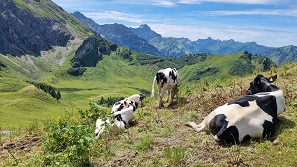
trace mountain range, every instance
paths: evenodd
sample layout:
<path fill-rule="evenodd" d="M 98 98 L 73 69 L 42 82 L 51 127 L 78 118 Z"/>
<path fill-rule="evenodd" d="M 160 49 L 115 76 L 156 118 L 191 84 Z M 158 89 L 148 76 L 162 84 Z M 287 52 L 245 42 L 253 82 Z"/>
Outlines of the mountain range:
<path fill-rule="evenodd" d="M 214 61 L 209 54 L 199 53 L 192 54 L 191 48 L 186 46 L 194 46 L 194 43 L 200 42 L 205 45 L 215 41 L 210 38 L 203 40 L 192 42 L 185 38 L 164 38 L 159 34 L 151 30 L 149 26 L 143 25 L 135 29 L 119 24 L 98 25 L 92 20 L 85 17 L 80 13 L 76 12 L 72 15 L 61 8 L 49 0 L 34 0 L 16 1 L 5 0 L 0 6 L 3 11 L 1 15 L 2 28 L 0 30 L 2 36 L 0 52 L 0 57 L 1 71 L 9 72 L 12 75 L 42 81 L 50 76 L 53 78 L 59 78 L 64 75 L 93 77 L 90 71 L 97 70 L 103 72 L 98 77 L 104 78 L 109 81 L 112 78 L 106 78 L 104 69 L 108 69 L 111 73 L 116 71 L 109 69 L 114 64 L 120 64 L 124 62 L 125 66 L 135 65 L 128 68 L 141 67 L 144 71 L 151 70 L 147 75 L 153 74 L 157 68 L 175 67 L 181 69 L 187 65 L 195 66 L 196 64 Z M 242 75 L 247 74 L 256 69 L 267 70 L 272 62 L 266 63 L 265 68 L 261 57 L 257 58 L 248 51 L 234 53 L 234 60 L 247 63 L 241 65 L 242 71 L 238 73 L 232 73 L 230 68 L 234 65 L 230 65 L 227 69 L 215 66 L 211 66 L 211 70 L 216 69 L 211 75 L 219 75 L 220 71 L 225 71 L 226 75 Z M 206 66 L 203 68 L 199 68 L 193 73 L 187 73 L 189 80 L 196 80 L 190 75 L 197 75 L 196 72 L 203 74 L 204 77 L 210 76 L 203 73 L 208 73 L 210 67 Z M 167 56 L 165 55 L 174 55 L 183 52 L 183 56 Z M 110 59 L 109 63 L 100 64 L 105 60 Z M 254 63 L 254 59 L 260 59 L 258 63 Z M 121 73 L 125 76 L 125 70 L 121 69 Z M 251 70 L 245 71 L 247 65 Z M 219 59 L 218 61 L 223 63 L 225 60 Z M 165 56 L 156 56 L 164 53 Z M 154 43 L 158 48 L 149 43 Z M 218 57 L 229 57 L 227 55 Z M 161 50 L 161 45 L 165 46 Z M 134 76 L 139 76 L 136 72 Z M 126 71 L 130 75 L 131 72 Z M 200 75 L 197 79 L 201 79 Z"/>
<path fill-rule="evenodd" d="M 162 37 L 161 35 L 152 30 L 149 26 L 145 24 L 141 25 L 137 28 L 127 27 L 125 25 L 114 23 L 116 24 L 110 24 L 100 25 L 95 22 L 91 19 L 86 17 L 80 12 L 74 12 L 73 15 L 82 21 L 97 33 L 101 34 L 104 38 L 109 40 L 119 45 L 121 45 L 133 50 L 133 51 L 145 53 L 154 55 L 158 55 L 166 57 L 177 57 L 192 54 L 202 53 L 213 54 L 227 54 L 245 51 L 247 51 L 253 54 L 264 55 L 271 59 L 278 65 L 292 61 L 296 61 L 296 54 L 294 51 L 297 47 L 292 45 L 276 48 L 259 45 L 255 42 L 246 42 L 244 43 L 236 41 L 232 39 L 228 40 L 216 40 L 209 37 L 206 39 L 199 39 L 195 41 L 191 41 L 190 39 L 186 38 Z M 289 58 L 285 58 L 288 56 L 289 54 Z"/>

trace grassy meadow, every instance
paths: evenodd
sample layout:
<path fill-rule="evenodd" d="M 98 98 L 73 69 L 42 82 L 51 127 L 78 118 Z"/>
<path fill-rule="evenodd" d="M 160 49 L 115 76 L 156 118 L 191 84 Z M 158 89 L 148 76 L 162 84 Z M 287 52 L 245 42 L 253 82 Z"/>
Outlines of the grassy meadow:
<path fill-rule="evenodd" d="M 13 92 L 7 92 L 1 93 L 1 105 L 11 112 L 11 106 L 21 106 L 22 111 L 15 109 L 15 114 L 10 116 L 2 117 L 4 112 L 1 107 L 1 122 L 7 120 L 6 128 L 18 127 L 22 124 L 28 124 L 30 128 L 20 129 L 8 135 L 1 135 L 0 141 L 1 145 L 0 152 L 1 166 L 30 166 L 34 165 L 41 166 L 145 166 L 296 166 L 297 158 L 296 152 L 297 144 L 296 134 L 297 130 L 297 118 L 296 109 L 297 105 L 296 92 L 297 66 L 294 62 L 264 73 L 265 77 L 277 73 L 278 78 L 275 84 L 284 90 L 286 102 L 286 111 L 279 116 L 276 135 L 269 139 L 256 139 L 236 145 L 220 145 L 213 140 L 212 136 L 206 133 L 197 134 L 194 130 L 184 125 L 185 122 L 192 121 L 199 123 L 210 112 L 217 107 L 234 98 L 243 95 L 256 74 L 236 78 L 205 80 L 199 83 L 180 86 L 178 96 L 172 105 L 165 104 L 165 108 L 158 110 L 158 99 L 148 97 L 143 101 L 143 106 L 136 111 L 136 119 L 130 128 L 122 131 L 112 129 L 100 139 L 96 140 L 93 133 L 95 127 L 94 121 L 97 116 L 103 113 L 108 113 L 110 109 L 98 108 L 89 105 L 89 100 L 111 95 L 126 95 L 138 92 L 139 85 L 134 82 L 124 81 L 130 87 L 120 88 L 120 83 L 114 83 L 110 80 L 105 80 L 105 84 L 100 84 L 95 80 L 82 77 L 77 82 L 73 82 L 68 78 L 51 83 L 56 87 L 61 88 L 62 98 L 59 102 L 45 94 L 31 85 L 24 82 L 18 82 L 18 88 Z M 150 90 L 152 78 L 146 82 L 139 79 L 139 83 L 144 84 L 143 88 Z M 34 124 L 29 124 L 38 116 L 47 122 L 38 121 Z M 90 69 L 87 73 L 97 75 L 97 70 Z M 65 148 L 57 149 L 58 143 L 64 143 Z M 90 84 L 87 88 L 83 86 L 87 79 Z M 24 118 L 28 118 L 27 122 L 17 123 Z M 127 67 L 127 71 L 131 72 L 130 77 L 133 77 L 133 71 Z M 36 110 L 40 106 L 44 107 L 44 111 Z M 137 72 L 142 72 L 146 75 L 140 68 Z M 77 88 L 74 92 L 70 88 Z M 79 107 L 82 111 L 77 113 Z M 7 85 L 11 81 L 5 81 Z"/>
<path fill-rule="evenodd" d="M 1 106 L 0 111 L 0 129 L 7 130 L 16 129 L 22 127 L 27 127 L 33 122 L 55 117 L 63 115 L 67 111 L 75 113 L 80 109 L 88 109 L 90 100 L 100 100 L 99 98 L 117 97 L 121 94 L 121 97 L 127 97 L 135 93 L 143 93 L 148 95 L 150 91 L 153 78 L 155 71 L 148 71 L 146 67 L 142 66 L 130 66 L 126 61 L 120 60 L 114 54 L 99 62 L 97 66 L 88 68 L 84 75 L 80 77 L 74 77 L 66 74 L 67 64 L 61 66 L 59 69 L 57 65 L 40 65 L 38 69 L 26 66 L 27 62 L 13 57 L 9 57 L 10 61 L 0 56 L 0 60 L 13 67 L 15 67 L 16 71 L 0 71 L 0 102 Z M 37 89 L 34 85 L 27 83 L 32 79 L 28 79 L 29 74 L 25 71 L 31 71 L 37 74 L 41 73 L 34 82 L 45 83 L 58 89 L 61 93 L 62 99 L 58 101 L 41 90 Z M 32 58 L 35 64 L 40 63 L 40 58 Z M 14 75 L 21 75 L 19 77 Z"/>

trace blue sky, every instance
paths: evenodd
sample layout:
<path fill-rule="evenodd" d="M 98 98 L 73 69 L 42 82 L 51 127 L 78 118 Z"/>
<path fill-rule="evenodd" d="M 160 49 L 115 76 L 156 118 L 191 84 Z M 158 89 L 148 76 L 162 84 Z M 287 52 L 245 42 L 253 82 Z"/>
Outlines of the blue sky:
<path fill-rule="evenodd" d="M 183 37 L 188 38 L 193 41 L 210 37 L 214 39 L 226 40 L 233 39 L 240 42 L 256 42 L 261 45 L 276 47 L 291 45 L 297 46 L 297 0 L 140 0 L 62 0 L 51 0 L 60 6 L 65 10 L 71 13 L 79 11 L 99 24 L 108 24 L 115 23 L 122 24 L 128 27 L 138 27 L 142 24 L 146 24 L 150 26 L 152 30 L 160 34 L 164 37 Z"/>

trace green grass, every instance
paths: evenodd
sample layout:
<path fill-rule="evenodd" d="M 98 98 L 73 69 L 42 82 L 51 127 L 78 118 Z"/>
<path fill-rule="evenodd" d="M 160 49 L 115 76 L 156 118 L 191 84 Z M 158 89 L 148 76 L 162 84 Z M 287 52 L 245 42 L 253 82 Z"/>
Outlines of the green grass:
<path fill-rule="evenodd" d="M 1 107 L 0 111 L 1 115 L 0 120 L 0 129 L 14 129 L 20 127 L 27 127 L 31 122 L 44 120 L 47 118 L 56 117 L 64 113 L 65 110 L 72 112 L 77 113 L 78 109 L 88 109 L 89 100 L 98 100 L 98 97 L 111 97 L 120 95 L 124 97 L 128 97 L 132 94 L 143 92 L 150 92 L 153 73 L 153 71 L 149 71 L 149 73 L 145 67 L 136 67 L 127 65 L 129 64 L 113 55 L 108 56 L 98 63 L 97 67 L 89 68 L 88 69 L 83 77 L 74 77 L 67 74 L 64 68 L 59 68 L 55 65 L 47 65 L 39 58 L 32 58 L 33 62 L 41 67 L 40 69 L 43 74 L 39 76 L 36 82 L 45 83 L 61 90 L 62 99 L 58 102 L 49 95 L 27 83 L 24 81 L 29 80 L 29 73 L 18 78 L 13 76 L 21 73 L 23 68 L 21 67 L 26 67 L 26 63 L 19 59 L 11 56 L 8 58 L 12 61 L 9 61 L 0 55 L 1 60 L 3 59 L 8 66 L 14 68 L 16 71 L 0 71 L 0 90 L 4 93 L 0 93 L 0 101 Z M 123 70 L 118 71 L 119 67 Z M 49 67 L 51 71 L 48 70 Z"/>
<path fill-rule="evenodd" d="M 62 101 L 60 102 L 50 96 L 51 95 L 46 94 L 41 90 L 39 90 L 32 85 L 23 88 L 16 92 L 12 92 L 0 93 L 0 102 L 1 106 L 0 115 L 1 115 L 0 122 L 0 129 L 13 129 L 27 127 L 35 121 L 45 120 L 54 117 L 56 117 L 63 114 L 65 110 L 70 110 L 71 106 Z"/>
<path fill-rule="evenodd" d="M 297 118 L 296 113 L 297 99 L 295 82 L 297 77 L 297 68 L 296 64 L 290 64 L 278 69 L 275 69 L 279 77 L 276 84 L 284 90 L 286 97 L 286 111 L 279 116 L 280 121 L 277 128 L 277 133 L 272 140 L 262 140 L 256 139 L 237 145 L 220 145 L 216 143 L 211 135 L 204 133 L 197 134 L 191 129 L 185 126 L 184 123 L 190 121 L 194 121 L 198 123 L 212 110 L 218 106 L 233 98 L 243 94 L 249 83 L 255 76 L 253 75 L 236 79 L 231 79 L 226 81 L 222 80 L 218 83 L 202 83 L 196 86 L 192 85 L 187 89 L 181 88 L 179 94 L 179 103 L 167 108 L 167 102 L 164 109 L 157 109 L 158 98 L 146 98 L 143 103 L 143 107 L 136 110 L 136 120 L 129 129 L 121 131 L 113 131 L 107 136 L 101 140 L 96 141 L 92 141 L 88 147 L 91 151 L 90 156 L 90 164 L 97 166 L 208 166 L 296 166 L 297 159 L 296 152 L 296 146 Z M 110 95 L 114 92 L 130 92 L 134 89 L 105 89 L 95 88 L 95 82 L 89 87 L 95 89 L 64 92 L 64 102 L 73 100 L 70 106 L 83 105 L 86 97 L 94 97 L 93 93 L 103 96 Z M 16 152 L 11 153 L 18 155 L 18 164 L 25 164 L 29 166 L 33 164 L 38 165 L 47 157 L 58 157 L 58 154 L 53 153 L 49 154 L 41 151 L 27 153 L 25 157 Z M 18 95 L 27 96 L 27 100 L 32 95 L 42 93 L 30 85 L 24 88 L 16 92 L 3 93 L 1 98 L 7 96 L 15 95 L 4 104 L 8 105 L 13 102 L 18 103 Z M 49 108 L 59 103 L 43 94 L 38 96 L 40 101 L 47 101 Z M 10 163 L 17 164 L 10 155 L 0 154 L 3 160 L 4 167 Z M 90 131 L 84 132 L 91 136 L 93 132 L 91 123 Z M 43 135 L 37 128 L 33 135 Z M 24 140 L 12 137 L 8 137 L 14 141 Z M 7 140 L 4 136 L 1 143 L 5 143 Z M 79 87 L 83 82 L 80 83 L 72 87 Z M 278 143 L 274 144 L 273 142 L 276 137 Z M 270 75 L 270 71 L 263 74 Z M 37 115 L 39 111 L 32 111 Z M 58 115 L 64 113 L 57 111 Z M 31 94 L 24 94 L 29 91 Z"/>
<path fill-rule="evenodd" d="M 5 130 L 15 130 L 20 137 L 11 135 L 14 141 L 23 140 L 22 135 L 35 135 L 40 138 L 44 135 L 42 131 L 43 120 L 53 119 L 53 123 L 58 116 L 63 117 L 66 111 L 76 116 L 80 109 L 85 110 L 89 109 L 89 102 L 98 100 L 102 97 L 126 97 L 135 93 L 145 92 L 147 96 L 143 103 L 144 108 L 139 108 L 136 112 L 136 121 L 128 130 L 113 132 L 106 138 L 98 143 L 91 143 L 95 146 L 88 146 L 91 151 L 90 162 L 96 166 L 111 166 L 115 165 L 130 166 L 226 166 L 230 165 L 269 166 L 279 166 L 280 160 L 286 166 L 294 166 L 297 158 L 295 156 L 287 157 L 287 154 L 294 155 L 297 141 L 295 139 L 297 118 L 294 111 L 297 105 L 295 84 L 297 76 L 296 64 L 288 64 L 279 69 L 272 69 L 271 74 L 278 73 L 277 84 L 285 91 L 287 103 L 287 111 L 280 116 L 281 123 L 276 136 L 280 142 L 278 145 L 273 145 L 271 141 L 267 140 L 260 141 L 256 140 L 238 146 L 220 146 L 213 139 L 211 135 L 205 134 L 197 134 L 190 128 L 183 126 L 185 122 L 191 121 L 200 122 L 207 114 L 218 106 L 235 97 L 244 94 L 246 88 L 255 75 L 243 77 L 230 77 L 228 73 L 230 63 L 240 57 L 242 53 L 227 55 L 208 55 L 206 59 L 198 64 L 187 65 L 177 71 L 181 76 L 181 83 L 178 102 L 169 108 L 165 102 L 165 109 L 158 109 L 158 98 L 149 98 L 153 77 L 160 67 L 154 64 L 139 65 L 120 58 L 113 53 L 109 56 L 105 56 L 95 67 L 88 68 L 82 77 L 74 77 L 67 74 L 66 69 L 67 63 L 60 66 L 53 64 L 44 64 L 41 58 L 31 58 L 39 66 L 40 71 L 34 81 L 48 84 L 60 90 L 63 99 L 59 101 L 24 81 L 32 79 L 28 73 L 24 71 L 23 67 L 34 72 L 33 68 L 27 67 L 25 62 L 18 58 L 8 56 L 9 60 L 2 56 L 0 58 L 11 70 L 0 71 L 0 129 Z M 206 69 L 210 67 L 215 67 L 219 69 L 217 75 L 209 76 L 198 82 L 187 82 L 195 69 Z M 15 154 L 20 155 L 18 161 L 29 166 L 35 164 L 35 160 L 41 160 L 47 156 L 40 152 L 34 152 L 24 157 L 16 151 Z M 35 129 L 29 134 L 16 130 L 20 128 L 31 129 L 32 124 L 36 125 Z M 92 137 L 94 127 L 90 126 L 88 131 L 80 130 Z M 1 137 L 0 144 L 8 142 L 7 136 Z M 7 164 L 7 155 L 0 154 L 1 159 Z M 110 111 L 110 107 L 103 110 Z M 264 74 L 270 75 L 270 71 Z M 56 157 L 60 155 L 50 155 Z"/>

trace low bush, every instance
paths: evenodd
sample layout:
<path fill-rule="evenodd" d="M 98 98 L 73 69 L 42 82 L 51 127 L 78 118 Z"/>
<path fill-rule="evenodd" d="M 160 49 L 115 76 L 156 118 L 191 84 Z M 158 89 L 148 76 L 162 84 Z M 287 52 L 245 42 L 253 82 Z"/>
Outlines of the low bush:
<path fill-rule="evenodd" d="M 53 166 L 58 164 L 61 165 L 65 164 L 73 166 L 86 166 L 90 165 L 90 157 L 92 153 L 92 146 L 95 140 L 94 131 L 94 127 L 96 119 L 101 116 L 106 116 L 108 112 L 99 109 L 90 102 L 90 109 L 84 111 L 79 109 L 79 115 L 77 116 L 68 112 L 63 116 L 59 116 L 58 118 L 49 120 L 44 124 L 43 131 L 44 132 L 43 139 L 43 148 L 42 146 L 43 155 L 40 159 L 42 165 L 48 165 Z"/>

